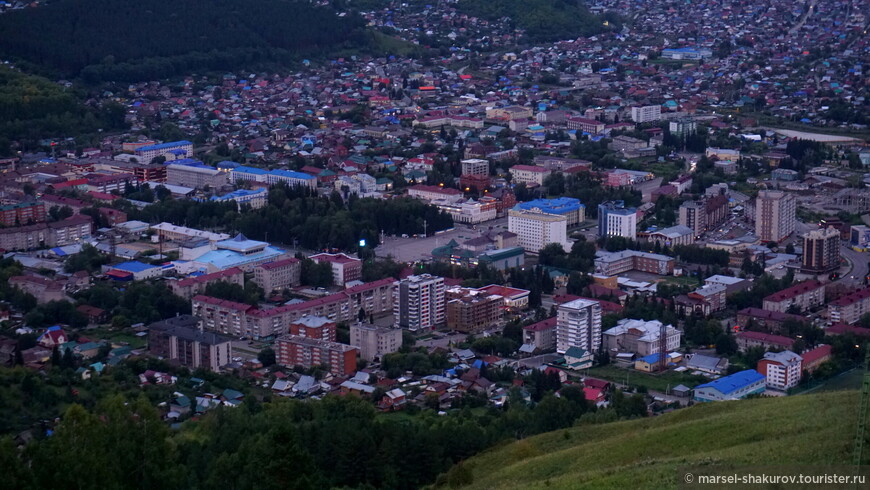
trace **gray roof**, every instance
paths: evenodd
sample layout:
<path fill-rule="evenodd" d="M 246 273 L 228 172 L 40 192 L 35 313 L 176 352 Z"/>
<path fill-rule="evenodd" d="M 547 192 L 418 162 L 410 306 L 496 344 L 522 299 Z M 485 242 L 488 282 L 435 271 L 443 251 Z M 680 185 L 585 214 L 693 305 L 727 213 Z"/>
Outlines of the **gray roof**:
<path fill-rule="evenodd" d="M 215 345 L 232 341 L 231 337 L 210 332 L 200 331 L 198 327 L 200 320 L 199 318 L 191 315 L 179 315 L 179 316 L 160 321 L 149 325 L 149 330 L 154 331 L 160 331 L 179 338 L 190 341 L 195 341 L 209 345 Z"/>

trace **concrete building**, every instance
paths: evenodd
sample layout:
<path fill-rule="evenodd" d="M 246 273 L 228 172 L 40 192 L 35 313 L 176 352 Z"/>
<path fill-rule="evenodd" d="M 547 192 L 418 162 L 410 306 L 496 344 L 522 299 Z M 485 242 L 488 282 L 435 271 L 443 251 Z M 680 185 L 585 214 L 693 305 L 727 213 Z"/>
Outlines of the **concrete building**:
<path fill-rule="evenodd" d="M 497 215 L 498 204 L 493 201 L 486 202 L 482 200 L 478 201 L 470 198 L 466 201 L 438 200 L 430 202 L 441 210 L 451 215 L 455 223 L 476 224 L 495 219 Z"/>
<path fill-rule="evenodd" d="M 75 215 L 60 221 L 49 223 L 44 223 L 0 229 L 0 248 L 8 251 L 19 250 L 28 250 L 38 248 L 63 246 L 81 242 L 81 241 L 91 237 L 93 220 L 89 215 Z"/>
<path fill-rule="evenodd" d="M 395 283 L 395 296 L 393 305 L 395 323 L 401 328 L 415 332 L 432 330 L 444 324 L 446 320 L 446 293 L 444 278 L 427 274 L 410 276 Z"/>
<path fill-rule="evenodd" d="M 695 233 L 693 229 L 688 226 L 680 225 L 673 226 L 654 231 L 650 231 L 640 234 L 639 237 L 646 240 L 649 243 L 654 244 L 658 243 L 661 246 L 672 247 L 682 245 L 688 245 L 694 243 L 695 239 Z"/>
<path fill-rule="evenodd" d="M 679 224 L 691 228 L 697 237 L 703 233 L 714 229 L 724 222 L 728 216 L 728 198 L 720 194 L 715 196 L 706 197 L 698 201 L 688 201 L 681 204 L 678 211 L 678 216 Z"/>
<path fill-rule="evenodd" d="M 156 225 L 153 225 L 149 228 L 156 231 L 158 236 L 162 240 L 174 240 L 178 241 L 193 238 L 206 238 L 211 242 L 215 242 L 229 239 L 230 235 L 223 233 L 216 233 L 175 225 L 167 222 L 163 222 Z"/>
<path fill-rule="evenodd" d="M 336 323 L 325 317 L 306 315 L 290 323 L 289 328 L 289 334 L 307 338 L 318 339 L 326 341 L 335 342 L 337 336 L 336 327 Z"/>
<path fill-rule="evenodd" d="M 640 123 L 653 122 L 661 119 L 661 105 L 649 105 L 647 106 L 635 106 L 631 107 L 631 118 L 633 122 Z"/>
<path fill-rule="evenodd" d="M 709 383 L 699 385 L 694 388 L 694 400 L 700 402 L 733 400 L 741 399 L 752 394 L 763 393 L 765 390 L 765 376 L 754 370 L 747 370 L 723 377 Z"/>
<path fill-rule="evenodd" d="M 52 301 L 69 300 L 64 290 L 64 286 L 63 282 L 51 280 L 40 276 L 23 275 L 19 276 L 13 276 L 8 279 L 8 284 L 13 287 L 32 295 L 36 298 L 38 305 Z"/>
<path fill-rule="evenodd" d="M 268 200 L 268 190 L 264 188 L 250 190 L 242 189 L 236 190 L 223 195 L 215 195 L 210 197 L 209 200 L 219 202 L 233 201 L 237 203 L 240 209 L 242 205 L 247 205 L 254 209 L 258 209 L 264 207 Z"/>
<path fill-rule="evenodd" d="M 362 275 L 362 261 L 342 253 L 334 254 L 322 253 L 311 256 L 310 259 L 318 263 L 330 263 L 333 275 L 333 284 L 340 286 L 344 286 L 349 282 L 361 279 Z"/>
<path fill-rule="evenodd" d="M 631 250 L 626 250 L 618 252 L 607 252 L 602 250 L 597 252 L 594 263 L 596 273 L 608 276 L 612 276 L 633 270 L 661 275 L 669 275 L 673 274 L 675 261 L 673 257 L 657 254 L 648 253 Z"/>
<path fill-rule="evenodd" d="M 554 317 L 523 327 L 523 345 L 527 346 L 525 350 L 529 353 L 552 351 L 556 348 L 556 333 L 557 317 Z M 519 349 L 523 352 L 523 346 Z"/>
<path fill-rule="evenodd" d="M 349 345 L 333 342 L 290 335 L 284 335 L 276 339 L 276 357 L 279 365 L 291 368 L 298 366 L 307 369 L 317 366 L 328 366 L 330 373 L 337 376 L 344 376 L 354 374 L 357 369 L 356 360 L 358 349 Z"/>
<path fill-rule="evenodd" d="M 489 163 L 487 160 L 479 159 L 466 159 L 461 161 L 462 175 L 468 175 L 489 176 Z"/>
<path fill-rule="evenodd" d="M 170 164 L 166 166 L 166 183 L 172 185 L 201 189 L 208 187 L 213 189 L 220 188 L 228 183 L 228 173 L 206 165 L 198 161 L 199 165 L 193 164 Z"/>
<path fill-rule="evenodd" d="M 138 160 L 144 163 L 149 163 L 155 158 L 161 156 L 165 157 L 167 161 L 193 157 L 193 143 L 185 139 L 180 141 L 170 142 L 152 145 L 142 146 L 133 151 Z"/>
<path fill-rule="evenodd" d="M 360 357 L 370 362 L 376 359 L 382 359 L 384 355 L 396 352 L 402 347 L 402 330 L 397 328 L 382 327 L 360 323 L 350 325 L 350 345 L 357 347 L 360 351 Z"/>
<path fill-rule="evenodd" d="M 825 300 L 825 285 L 815 280 L 810 280 L 795 284 L 789 288 L 779 291 L 764 298 L 763 303 L 763 309 L 776 312 L 785 313 L 792 307 L 796 308 L 800 311 L 805 311 L 814 307 L 824 304 Z"/>
<path fill-rule="evenodd" d="M 848 324 L 854 324 L 864 315 L 870 312 L 870 286 L 835 300 L 829 303 L 828 308 L 828 314 L 830 322 L 835 324 L 839 323 Z"/>
<path fill-rule="evenodd" d="M 566 250 L 570 249 L 567 238 L 567 216 L 544 214 L 510 209 L 508 223 L 509 231 L 516 234 L 518 245 L 530 253 L 536 253 L 550 243 L 560 243 Z"/>
<path fill-rule="evenodd" d="M 569 130 L 574 130 L 595 135 L 600 134 L 604 131 L 606 126 L 604 122 L 582 117 L 568 117 L 566 120 L 566 125 Z"/>
<path fill-rule="evenodd" d="M 793 196 L 783 191 L 761 190 L 756 200 L 755 225 L 756 236 L 763 242 L 779 242 L 786 238 L 795 230 L 796 222 L 796 201 Z"/>
<path fill-rule="evenodd" d="M 567 217 L 567 227 L 575 226 L 586 220 L 585 206 L 578 199 L 567 197 L 561 197 L 552 199 L 537 199 L 530 201 L 516 204 L 513 209 L 523 211 L 561 216 Z"/>
<path fill-rule="evenodd" d="M 801 378 L 802 370 L 802 356 L 788 350 L 778 352 L 766 352 L 763 358 L 758 362 L 757 371 L 766 377 L 766 386 L 775 390 L 785 391 L 793 387 L 797 386 Z"/>
<path fill-rule="evenodd" d="M 537 186 L 543 185 L 544 181 L 551 173 L 548 169 L 541 167 L 529 165 L 515 165 L 509 170 L 512 177 L 512 184 L 516 185 L 522 183 L 539 185 Z"/>
<path fill-rule="evenodd" d="M 253 268 L 254 276 L 253 281 L 262 288 L 267 293 L 277 290 L 282 290 L 286 288 L 296 287 L 301 284 L 301 268 L 302 264 L 300 260 L 295 258 L 289 258 L 281 260 L 261 264 Z"/>
<path fill-rule="evenodd" d="M 577 347 L 588 352 L 598 352 L 601 346 L 601 306 L 597 301 L 582 299 L 577 299 L 557 306 L 556 345 L 557 353 L 563 354 L 572 347 Z"/>
<path fill-rule="evenodd" d="M 408 188 L 408 197 L 416 197 L 427 201 L 431 201 L 440 199 L 444 199 L 456 201 L 461 200 L 463 195 L 461 191 L 457 189 L 440 187 L 421 184 L 417 184 Z"/>
<path fill-rule="evenodd" d="M 148 328 L 148 349 L 151 354 L 169 360 L 173 360 L 191 369 L 203 368 L 216 372 L 223 366 L 231 362 L 232 338 L 227 336 L 201 330 L 199 326 L 200 320 L 192 315 L 181 315 L 151 324 Z"/>
<path fill-rule="evenodd" d="M 618 353 L 631 352 L 643 357 L 661 352 L 661 338 L 662 330 L 666 330 L 666 346 L 665 353 L 679 349 L 682 332 L 670 325 L 665 326 L 658 320 L 649 321 L 633 319 L 621 319 L 616 326 L 603 332 L 603 347 L 613 356 Z"/>
<path fill-rule="evenodd" d="M 813 230 L 803 235 L 803 241 L 802 272 L 813 273 L 827 273 L 838 269 L 840 265 L 840 232 L 831 226 L 824 229 Z"/>
<path fill-rule="evenodd" d="M 766 350 L 776 349 L 777 350 L 784 350 L 792 348 L 795 339 L 783 336 L 751 331 L 743 331 L 736 334 L 736 339 L 739 351 L 743 352 L 754 347 L 760 347 Z"/>
<path fill-rule="evenodd" d="M 496 326 L 502 322 L 504 311 L 504 298 L 498 295 L 490 294 L 482 291 L 465 288 L 452 288 L 446 292 L 446 308 L 447 328 L 469 334 L 478 334 L 489 328 Z"/>
<path fill-rule="evenodd" d="M 671 134 L 680 137 L 684 137 L 688 135 L 693 134 L 697 131 L 697 124 L 693 119 L 682 118 L 684 119 L 673 120 L 669 122 L 669 130 Z"/>
<path fill-rule="evenodd" d="M 229 269 L 209 274 L 200 275 L 179 280 L 168 281 L 169 287 L 175 294 L 188 300 L 199 294 L 203 294 L 209 284 L 220 282 L 226 282 L 244 287 L 244 272 L 240 269 L 234 267 Z"/>
<path fill-rule="evenodd" d="M 611 201 L 599 204 L 598 209 L 598 224 L 599 228 L 598 232 L 600 237 L 609 237 L 618 236 L 628 238 L 632 240 L 636 240 L 637 216 L 635 208 L 625 208 L 623 201 Z"/>
<path fill-rule="evenodd" d="M 46 221 L 46 210 L 45 203 L 41 202 L 22 202 L 3 206 L 0 206 L 0 225 L 7 227 L 35 224 Z"/>

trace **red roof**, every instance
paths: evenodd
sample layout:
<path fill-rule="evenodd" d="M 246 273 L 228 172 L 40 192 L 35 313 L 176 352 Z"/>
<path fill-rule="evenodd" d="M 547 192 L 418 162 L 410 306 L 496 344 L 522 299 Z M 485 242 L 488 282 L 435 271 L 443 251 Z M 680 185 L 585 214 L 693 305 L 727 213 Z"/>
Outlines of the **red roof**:
<path fill-rule="evenodd" d="M 488 294 L 493 294 L 512 299 L 530 294 L 530 291 L 522 289 L 514 288 L 492 284 L 478 289 L 478 291 L 482 291 Z"/>
<path fill-rule="evenodd" d="M 853 334 L 857 336 L 866 337 L 870 337 L 870 328 L 859 327 L 841 323 L 839 323 L 827 328 L 825 332 L 830 335 L 839 335 L 849 333 Z"/>
<path fill-rule="evenodd" d="M 787 347 L 793 346 L 794 340 L 788 337 L 751 331 L 744 331 L 737 334 L 737 338 L 744 338 L 770 344 L 775 344 Z"/>
<path fill-rule="evenodd" d="M 584 387 L 583 389 L 585 398 L 588 401 L 598 401 L 603 400 L 604 396 L 602 390 L 597 388 Z"/>
<path fill-rule="evenodd" d="M 233 267 L 225 270 L 200 276 L 187 278 L 183 279 L 178 282 L 178 286 L 187 286 L 199 283 L 205 283 L 240 274 L 244 274 L 242 270 L 236 267 Z"/>
<path fill-rule="evenodd" d="M 281 267 L 295 263 L 300 262 L 300 260 L 295 258 L 287 258 L 289 259 L 284 259 L 276 261 L 266 263 L 259 265 L 259 267 L 266 270 L 270 270 L 276 268 Z"/>
<path fill-rule="evenodd" d="M 242 311 L 246 311 L 254 307 L 250 305 L 221 299 L 214 297 L 202 295 L 197 295 L 192 300 L 213 305 L 222 307 L 223 308 L 233 309 Z"/>
<path fill-rule="evenodd" d="M 868 287 L 840 298 L 836 300 L 831 302 L 830 305 L 837 306 L 847 306 L 870 297 L 870 287 Z"/>
<path fill-rule="evenodd" d="M 821 345 L 813 349 L 802 354 L 800 354 L 802 358 L 802 364 L 805 365 L 813 363 L 821 359 L 826 357 L 830 357 L 832 353 L 832 345 Z"/>
<path fill-rule="evenodd" d="M 593 378 L 586 377 L 583 382 L 584 386 L 591 388 L 595 388 L 603 390 L 607 388 L 610 384 L 610 382 Z"/>
<path fill-rule="evenodd" d="M 555 328 L 557 317 L 552 317 L 536 323 L 523 327 L 524 330 L 531 331 L 542 331 L 551 329 Z"/>
<path fill-rule="evenodd" d="M 511 167 L 511 170 L 520 170 L 533 172 L 540 173 L 546 173 L 550 171 L 545 168 L 541 167 L 526 165 L 515 165 Z"/>
<path fill-rule="evenodd" d="M 821 283 L 814 280 L 809 280 L 794 285 L 764 298 L 764 301 L 781 302 L 817 289 L 825 286 Z"/>

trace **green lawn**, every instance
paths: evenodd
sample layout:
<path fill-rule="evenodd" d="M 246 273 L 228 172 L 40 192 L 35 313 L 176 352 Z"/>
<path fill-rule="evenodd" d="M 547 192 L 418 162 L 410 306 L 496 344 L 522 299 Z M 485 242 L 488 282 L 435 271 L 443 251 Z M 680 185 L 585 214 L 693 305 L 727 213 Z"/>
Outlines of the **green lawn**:
<path fill-rule="evenodd" d="M 672 371 L 656 374 L 645 373 L 632 369 L 627 369 L 611 365 L 592 367 L 585 372 L 588 376 L 604 379 L 618 383 L 636 386 L 644 386 L 649 389 L 663 392 L 676 386 L 682 384 L 692 388 L 697 385 L 707 381 L 705 378 L 685 373 L 679 373 Z"/>
<path fill-rule="evenodd" d="M 683 285 L 692 287 L 700 285 L 697 278 L 686 276 L 666 276 L 659 282 L 663 282 L 683 286 Z"/>
<path fill-rule="evenodd" d="M 100 327 L 94 329 L 86 330 L 82 332 L 84 336 L 94 340 L 104 339 L 114 343 L 120 343 L 124 342 L 128 344 L 133 348 L 140 348 L 146 346 L 146 337 L 137 337 L 134 332 L 127 330 L 114 331 L 104 327 Z"/>
<path fill-rule="evenodd" d="M 860 389 L 862 381 L 863 373 L 863 369 L 853 369 L 825 381 L 818 385 L 801 392 L 801 394 L 808 394 L 816 392 L 838 391 L 845 390 L 855 390 Z"/>

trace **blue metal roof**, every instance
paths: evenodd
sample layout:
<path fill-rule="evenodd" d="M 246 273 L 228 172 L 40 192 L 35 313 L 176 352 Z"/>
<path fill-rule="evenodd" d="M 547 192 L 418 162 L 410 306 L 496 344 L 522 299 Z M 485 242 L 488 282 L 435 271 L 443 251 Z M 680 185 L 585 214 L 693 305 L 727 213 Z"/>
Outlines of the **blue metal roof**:
<path fill-rule="evenodd" d="M 112 268 L 115 269 L 134 273 L 141 272 L 157 267 L 153 265 L 147 264 L 137 261 L 129 261 L 117 265 Z"/>
<path fill-rule="evenodd" d="M 246 166 L 237 166 L 232 172 L 240 172 L 252 174 L 257 175 L 264 175 L 270 172 L 264 169 Z"/>
<path fill-rule="evenodd" d="M 578 199 L 567 197 L 561 197 L 553 199 L 538 199 L 531 201 L 516 204 L 514 209 L 519 210 L 531 210 L 536 208 L 540 209 L 543 213 L 560 215 L 573 212 L 585 207 Z"/>
<path fill-rule="evenodd" d="M 193 145 L 190 141 L 184 140 L 179 140 L 181 141 L 170 142 L 152 145 L 145 146 L 138 148 L 138 151 L 161 150 L 159 149 L 173 148 L 181 146 L 189 145 Z"/>
<path fill-rule="evenodd" d="M 724 395 L 728 394 L 755 383 L 764 380 L 765 376 L 753 369 L 748 369 L 716 380 L 711 382 L 696 386 L 695 390 L 703 388 L 711 388 L 715 389 Z"/>

